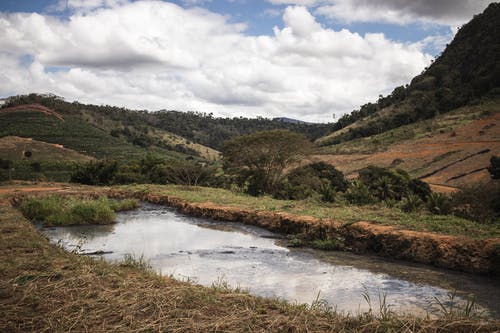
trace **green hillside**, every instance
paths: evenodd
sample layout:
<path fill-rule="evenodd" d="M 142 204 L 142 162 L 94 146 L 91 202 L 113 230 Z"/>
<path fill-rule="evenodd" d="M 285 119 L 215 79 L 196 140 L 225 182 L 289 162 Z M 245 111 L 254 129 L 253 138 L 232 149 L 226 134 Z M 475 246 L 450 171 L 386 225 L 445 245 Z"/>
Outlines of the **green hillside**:
<path fill-rule="evenodd" d="M 321 138 L 317 141 L 321 146 L 330 145 L 380 133 L 405 125 L 434 117 L 466 105 L 472 105 L 495 99 L 500 95 L 500 63 L 497 58 L 500 53 L 500 4 L 494 2 L 481 14 L 476 16 L 459 30 L 454 39 L 446 48 L 442 54 L 420 75 L 414 78 L 409 85 L 398 87 L 387 97 L 382 97 L 375 103 L 368 103 L 352 113 L 341 118 L 334 126 L 334 131 L 329 135 Z"/>
<path fill-rule="evenodd" d="M 59 144 L 84 154 L 98 158 L 114 158 L 118 159 L 144 156 L 148 151 L 132 144 L 121 138 L 116 138 L 84 121 L 78 117 L 70 115 L 64 115 L 64 121 L 52 116 L 48 116 L 42 113 L 35 111 L 28 111 L 26 112 L 12 112 L 4 113 L 0 112 L 0 137 L 13 135 L 26 138 L 30 138 L 48 143 Z M 152 148 L 151 151 L 161 153 L 176 158 L 182 156 L 178 153 L 171 152 L 157 148 Z"/>
<path fill-rule="evenodd" d="M 218 118 L 206 113 L 196 112 L 160 111 L 153 112 L 128 110 L 124 108 L 83 104 L 76 102 L 70 103 L 57 96 L 49 95 L 30 94 L 30 95 L 15 96 L 8 98 L 4 108 L 33 104 L 40 104 L 65 116 L 71 116 L 83 121 L 89 125 L 117 138 L 121 138 L 139 147 L 149 147 L 153 145 L 165 149 L 192 155 L 199 155 L 212 159 L 217 156 L 217 150 L 221 147 L 223 142 L 236 136 L 264 130 L 285 129 L 302 133 L 313 140 L 325 135 L 332 131 L 332 124 L 293 123 L 263 118 L 245 118 L 241 117 L 229 118 Z"/>

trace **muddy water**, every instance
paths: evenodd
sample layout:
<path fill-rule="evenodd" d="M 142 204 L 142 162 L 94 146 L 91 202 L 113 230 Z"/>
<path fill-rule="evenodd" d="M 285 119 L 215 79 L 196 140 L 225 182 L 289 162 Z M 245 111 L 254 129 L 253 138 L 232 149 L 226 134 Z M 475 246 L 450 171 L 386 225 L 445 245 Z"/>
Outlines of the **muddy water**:
<path fill-rule="evenodd" d="M 368 310 L 368 305 L 363 295 L 369 294 L 374 310 L 378 311 L 379 295 L 385 295 L 390 310 L 401 312 L 427 314 L 440 314 L 436 298 L 445 303 L 449 302 L 449 291 L 457 291 L 456 301 L 461 302 L 467 296 L 474 296 L 480 308 L 496 318 L 500 307 L 500 283 L 486 278 L 386 260 L 379 258 L 339 252 L 330 252 L 285 248 L 279 236 L 263 229 L 236 223 L 218 222 L 185 216 L 165 207 L 145 205 L 140 210 L 119 214 L 118 223 L 110 226 L 91 226 L 43 228 L 42 232 L 52 241 L 60 244 L 67 249 L 83 253 L 105 252 L 104 257 L 109 260 L 121 260 L 127 253 L 137 257 L 144 256 L 152 266 L 163 274 L 193 281 L 205 285 L 227 283 L 231 286 L 243 288 L 256 295 L 286 299 L 294 302 L 310 304 L 316 300 L 325 300 L 339 311 L 355 313 Z"/>

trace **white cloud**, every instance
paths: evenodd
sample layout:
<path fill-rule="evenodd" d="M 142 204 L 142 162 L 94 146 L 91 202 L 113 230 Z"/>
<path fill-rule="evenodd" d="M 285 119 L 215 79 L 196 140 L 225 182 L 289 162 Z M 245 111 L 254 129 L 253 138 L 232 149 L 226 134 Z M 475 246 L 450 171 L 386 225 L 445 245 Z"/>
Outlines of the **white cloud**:
<path fill-rule="evenodd" d="M 315 7 L 315 13 L 322 15 L 335 20 L 348 23 L 357 22 L 382 22 L 396 24 L 405 24 L 419 22 L 428 22 L 456 27 L 469 21 L 473 15 L 482 12 L 492 0 L 381 0 L 273 0 L 267 0 L 271 3 L 277 5 L 303 5 L 311 7 Z"/>
<path fill-rule="evenodd" d="M 382 0 L 378 1 L 362 0 L 329 0 L 321 2 L 321 5 L 317 8 L 316 13 L 344 22 L 382 22 L 398 24 L 405 24 L 419 22 L 428 22 L 432 23 L 452 26 L 454 27 L 465 23 L 471 19 L 473 15 L 483 11 L 492 0 L 441 0 L 437 1 L 433 0 Z"/>
<path fill-rule="evenodd" d="M 273 36 L 248 36 L 244 34 L 245 25 L 228 23 L 228 18 L 199 8 L 184 9 L 173 4 L 157 1 L 140 1 L 83 13 L 75 13 L 67 21 L 37 14 L 0 14 L 0 95 L 50 91 L 71 100 L 125 106 L 133 108 L 193 110 L 211 112 L 224 116 L 289 116 L 312 121 L 332 121 L 332 113 L 340 114 L 348 112 L 366 102 L 375 100 L 379 94 L 389 92 L 397 85 L 404 84 L 429 64 L 431 57 L 421 52 L 423 44 L 408 45 L 388 40 L 381 34 L 358 35 L 347 30 L 335 31 L 322 27 L 305 7 L 288 7 L 283 14 L 284 28 L 275 28 Z M 28 66 L 20 59 L 28 54 L 34 59 Z"/>

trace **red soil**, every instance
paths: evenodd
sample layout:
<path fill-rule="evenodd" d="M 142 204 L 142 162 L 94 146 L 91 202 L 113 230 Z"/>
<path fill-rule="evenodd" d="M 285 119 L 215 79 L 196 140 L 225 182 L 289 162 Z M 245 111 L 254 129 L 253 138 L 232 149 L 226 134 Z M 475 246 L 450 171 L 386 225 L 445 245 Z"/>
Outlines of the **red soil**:
<path fill-rule="evenodd" d="M 488 182 L 490 178 L 487 169 L 490 163 L 489 161 L 492 155 L 500 155 L 500 113 L 496 113 L 484 119 L 478 120 L 455 130 L 452 134 L 448 133 L 438 135 L 433 137 L 404 142 L 391 146 L 385 151 L 372 154 L 330 155 L 316 155 L 312 159 L 323 161 L 334 165 L 351 177 L 356 176 L 357 171 L 369 165 L 375 165 L 385 167 L 396 167 L 401 168 L 429 183 L 445 187 L 434 187 L 439 190 L 468 185 L 480 182 Z M 399 164 L 395 164 L 396 160 L 400 160 Z"/>

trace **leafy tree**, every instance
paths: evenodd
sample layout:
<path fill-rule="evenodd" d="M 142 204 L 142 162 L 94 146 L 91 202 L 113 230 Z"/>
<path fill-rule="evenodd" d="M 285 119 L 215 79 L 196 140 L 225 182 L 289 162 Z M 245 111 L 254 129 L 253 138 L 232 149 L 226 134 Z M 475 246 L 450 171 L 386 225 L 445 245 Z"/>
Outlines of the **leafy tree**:
<path fill-rule="evenodd" d="M 10 181 L 11 177 L 11 174 L 13 166 L 13 162 L 11 160 L 5 159 L 0 158 L 0 169 L 2 169 L 8 171 L 8 178 Z M 0 179 L 0 180 L 4 180 L 2 179 Z M 3 176 L 2 177 L 3 179 Z"/>
<path fill-rule="evenodd" d="M 257 195 L 263 193 L 267 193 L 271 194 L 275 193 L 285 174 L 285 169 L 290 167 L 301 158 L 311 152 L 312 144 L 303 135 L 285 130 L 275 130 L 271 131 L 263 131 L 237 137 L 230 140 L 225 143 L 222 150 L 224 167 L 228 172 L 240 175 L 240 183 L 248 182 L 248 192 L 253 195 Z"/>

